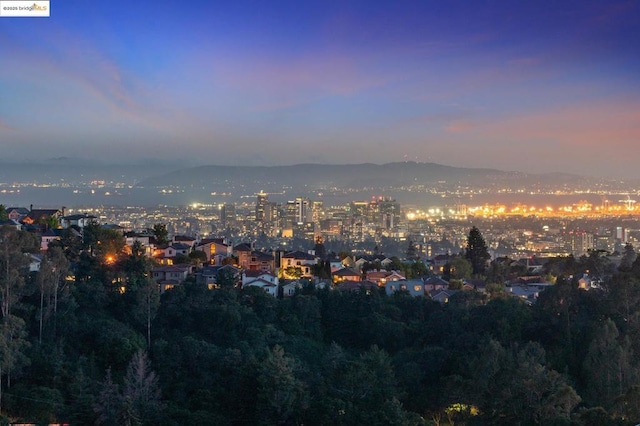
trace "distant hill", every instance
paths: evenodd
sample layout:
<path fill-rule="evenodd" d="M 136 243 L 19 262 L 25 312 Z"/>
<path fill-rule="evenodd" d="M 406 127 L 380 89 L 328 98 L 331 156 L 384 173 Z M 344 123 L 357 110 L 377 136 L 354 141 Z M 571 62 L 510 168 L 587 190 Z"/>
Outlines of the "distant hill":
<path fill-rule="evenodd" d="M 107 165 L 79 159 L 57 158 L 46 162 L 0 163 L 0 183 L 58 183 L 63 181 L 70 184 L 85 184 L 95 180 L 101 180 L 125 183 L 132 183 L 149 178 L 149 177 L 166 173 L 168 169 L 151 164 L 137 165 Z"/>
<path fill-rule="evenodd" d="M 319 187 L 324 186 L 353 187 L 395 187 L 419 184 L 433 184 L 444 181 L 448 184 L 478 184 L 483 182 L 487 184 L 526 182 L 539 183 L 564 182 L 568 183 L 584 181 L 584 177 L 566 174 L 534 175 L 490 169 L 453 167 L 434 163 L 398 162 L 379 165 L 375 164 L 332 165 L 304 164 L 285 166 L 258 167 L 252 166 L 227 166 L 211 165 L 178 170 L 140 182 L 140 186 L 153 187 L 162 187 L 171 186 L 187 188 L 192 187 L 208 187 L 221 185 L 232 182 L 238 184 L 253 185 L 257 184 L 298 187 Z"/>
<path fill-rule="evenodd" d="M 356 199 L 366 199 L 373 196 L 390 196 L 402 203 L 422 205 L 440 205 L 443 193 L 458 200 L 496 200 L 496 197 L 477 197 L 482 194 L 514 193 L 525 193 L 562 194 L 567 189 L 583 189 L 585 194 L 596 196 L 590 189 L 596 188 L 614 193 L 635 192 L 639 182 L 621 182 L 560 173 L 532 174 L 491 169 L 454 167 L 433 163 L 403 162 L 399 163 L 335 165 L 307 164 L 268 167 L 211 165 L 176 169 L 175 165 L 181 162 L 109 165 L 77 159 L 59 158 L 45 162 L 20 164 L 0 163 L 0 184 L 3 188 L 0 198 L 0 205 L 30 205 L 65 206 L 106 204 L 113 205 L 185 205 L 195 202 L 212 203 L 240 201 L 262 190 L 269 193 L 271 201 L 284 202 L 298 196 L 306 196 L 329 203 L 343 204 Z M 13 183 L 23 184 L 14 190 Z M 473 189 L 475 195 L 471 196 L 467 189 Z"/>

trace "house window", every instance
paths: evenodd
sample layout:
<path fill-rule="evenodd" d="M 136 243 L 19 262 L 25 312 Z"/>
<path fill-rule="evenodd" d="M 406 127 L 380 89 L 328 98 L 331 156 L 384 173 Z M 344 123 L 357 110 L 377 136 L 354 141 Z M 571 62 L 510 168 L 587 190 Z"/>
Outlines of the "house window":
<path fill-rule="evenodd" d="M 415 285 L 414 287 L 414 291 L 418 292 L 422 290 L 422 287 L 419 285 Z"/>

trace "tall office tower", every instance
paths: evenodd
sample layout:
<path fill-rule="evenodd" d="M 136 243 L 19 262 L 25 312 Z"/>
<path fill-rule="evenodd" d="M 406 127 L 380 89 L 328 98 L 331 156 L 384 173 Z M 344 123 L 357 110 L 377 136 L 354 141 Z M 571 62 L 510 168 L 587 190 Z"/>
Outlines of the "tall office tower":
<path fill-rule="evenodd" d="M 352 216 L 366 216 L 368 212 L 369 208 L 369 203 L 365 201 L 355 201 L 350 203 L 349 207 L 349 211 L 350 211 Z"/>
<path fill-rule="evenodd" d="M 283 228 L 288 228 L 288 229 L 293 227 L 293 225 L 297 223 L 297 210 L 295 201 L 289 200 L 283 207 Z"/>
<path fill-rule="evenodd" d="M 312 221 L 317 224 L 319 224 L 321 220 L 323 220 L 325 216 L 323 201 L 322 201 L 316 200 L 318 201 L 312 201 L 311 203 L 312 217 Z"/>
<path fill-rule="evenodd" d="M 312 222 L 312 211 L 310 207 L 310 202 L 308 198 L 304 197 L 297 197 L 295 200 L 295 223 L 300 224 L 308 222 Z"/>
<path fill-rule="evenodd" d="M 379 219 L 378 223 L 384 228 L 388 230 L 393 228 L 398 225 L 400 217 L 400 204 L 393 199 L 388 197 L 386 197 L 378 201 Z"/>
<path fill-rule="evenodd" d="M 268 195 L 262 191 L 256 195 L 256 205 L 255 218 L 257 222 L 264 222 L 265 218 L 265 208 L 268 201 Z"/>
<path fill-rule="evenodd" d="M 231 204 L 224 204 L 220 206 L 220 221 L 224 227 L 230 227 L 235 225 L 236 218 L 236 214 L 235 205 Z"/>

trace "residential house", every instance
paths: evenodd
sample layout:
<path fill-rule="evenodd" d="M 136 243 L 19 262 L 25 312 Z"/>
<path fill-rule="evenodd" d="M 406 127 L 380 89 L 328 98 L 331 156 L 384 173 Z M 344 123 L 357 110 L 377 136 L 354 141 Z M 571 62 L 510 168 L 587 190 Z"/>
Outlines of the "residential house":
<path fill-rule="evenodd" d="M 282 255 L 280 265 L 285 278 L 313 278 L 312 266 L 317 264 L 317 258 L 310 254 L 299 251 L 295 251 Z M 300 268 L 301 276 L 290 276 L 287 272 L 287 268 Z"/>
<path fill-rule="evenodd" d="M 433 290 L 428 292 L 432 299 L 433 300 L 443 305 L 449 302 L 450 298 L 455 294 L 461 290 L 438 289 L 440 290 Z"/>
<path fill-rule="evenodd" d="M 195 238 L 187 236 L 181 235 L 175 235 L 172 239 L 173 244 L 174 243 L 179 243 L 187 245 L 191 248 L 195 247 L 197 242 Z"/>
<path fill-rule="evenodd" d="M 241 275 L 242 283 L 243 286 L 247 285 L 254 281 L 259 280 L 263 280 L 276 285 L 276 287 L 279 283 L 278 277 L 271 273 L 252 270 L 244 270 Z"/>
<path fill-rule="evenodd" d="M 547 283 L 531 280 L 525 280 L 519 279 L 518 282 L 512 282 L 507 285 L 506 291 L 509 296 L 520 298 L 530 305 L 536 301 L 540 293 L 553 284 L 551 283 Z"/>
<path fill-rule="evenodd" d="M 75 227 L 83 228 L 90 224 L 91 222 L 96 221 L 98 217 L 84 213 L 82 214 L 78 214 L 63 216 L 60 221 L 62 228 L 68 228 L 72 226 L 77 226 Z"/>
<path fill-rule="evenodd" d="M 178 243 L 173 243 L 164 249 L 164 257 L 169 258 L 174 258 L 179 255 L 186 256 L 190 253 L 191 248 L 188 244 Z"/>
<path fill-rule="evenodd" d="M 448 254 L 440 254 L 435 256 L 432 260 L 432 271 L 434 274 L 441 275 L 444 271 L 444 266 L 452 260 L 452 256 Z"/>
<path fill-rule="evenodd" d="M 370 281 L 375 282 L 380 286 L 384 286 L 388 282 L 398 281 L 402 280 L 406 280 L 406 277 L 397 271 L 388 271 L 382 270 L 380 271 L 368 271 L 366 274 L 366 280 Z"/>
<path fill-rule="evenodd" d="M 145 251 L 145 255 L 152 257 L 155 251 L 155 238 L 149 234 L 145 233 L 128 232 L 124 234 L 125 242 L 128 247 L 131 247 L 137 242 L 141 244 Z M 164 255 L 164 253 L 161 254 Z"/>
<path fill-rule="evenodd" d="M 463 281 L 463 289 L 468 289 L 477 291 L 481 293 L 485 293 L 486 291 L 486 283 L 484 280 L 478 279 L 466 279 L 464 280 Z"/>
<path fill-rule="evenodd" d="M 334 282 L 350 281 L 357 282 L 361 281 L 361 274 L 349 268 L 343 268 L 333 273 L 332 274 L 332 278 Z"/>
<path fill-rule="evenodd" d="M 10 207 L 5 209 L 7 214 L 8 219 L 13 220 L 19 222 L 29 214 L 29 209 L 22 207 Z"/>
<path fill-rule="evenodd" d="M 425 296 L 425 286 L 424 282 L 420 279 L 415 279 L 411 280 L 395 281 L 390 281 L 385 283 L 385 291 L 387 295 L 391 295 L 399 291 L 406 291 L 412 296 L 416 297 L 421 296 Z"/>
<path fill-rule="evenodd" d="M 256 270 L 264 272 L 273 272 L 275 269 L 275 261 L 273 255 L 254 250 L 249 244 L 243 243 L 233 248 L 233 252 L 238 258 L 238 266 L 243 269 Z"/>
<path fill-rule="evenodd" d="M 196 249 L 204 252 L 207 256 L 207 260 L 212 264 L 217 265 L 221 264 L 223 259 L 233 256 L 232 255 L 233 250 L 232 246 L 226 243 L 225 239 L 221 238 L 214 238 L 210 239 L 205 239 L 201 240 L 199 244 L 196 245 Z"/>
<path fill-rule="evenodd" d="M 333 258 L 328 260 L 329 261 L 331 273 L 333 273 L 345 267 L 339 258 Z"/>
<path fill-rule="evenodd" d="M 62 230 L 56 229 L 48 229 L 41 235 L 40 240 L 40 247 L 41 251 L 47 251 L 50 243 L 55 240 L 59 240 L 61 235 Z"/>
<path fill-rule="evenodd" d="M 29 268 L 29 272 L 38 272 L 40 269 L 42 261 L 44 256 L 40 254 L 25 254 L 29 256 L 30 264 Z"/>
<path fill-rule="evenodd" d="M 284 296 L 282 297 L 290 297 L 296 294 L 296 290 L 301 289 L 305 286 L 308 281 L 294 280 L 292 280 L 282 285 L 283 291 L 282 295 Z"/>
<path fill-rule="evenodd" d="M 252 281 L 245 286 L 248 287 L 256 287 L 261 288 L 267 293 L 274 297 L 277 297 L 278 290 L 278 286 L 265 280 L 259 279 L 258 280 Z"/>
<path fill-rule="evenodd" d="M 26 216 L 21 219 L 22 223 L 30 225 L 44 223 L 51 219 L 53 219 L 54 224 L 53 228 L 57 228 L 60 224 L 60 221 L 63 215 L 62 211 L 58 209 L 32 209 Z"/>
<path fill-rule="evenodd" d="M 192 269 L 189 265 L 171 265 L 169 266 L 160 266 L 152 269 L 152 276 L 155 282 L 160 285 L 161 293 L 176 286 L 183 283 Z"/>
<path fill-rule="evenodd" d="M 449 282 L 439 277 L 431 276 L 424 280 L 425 288 L 426 292 L 431 292 L 435 290 L 441 290 L 449 288 Z"/>
<path fill-rule="evenodd" d="M 386 269 L 392 265 L 393 261 L 385 256 L 383 255 L 361 255 L 357 257 L 354 263 L 353 268 L 358 270 L 362 270 L 363 266 L 368 263 L 373 264 L 379 264 L 382 269 Z"/>
<path fill-rule="evenodd" d="M 220 277 L 228 277 L 234 281 L 234 286 L 241 282 L 241 274 L 239 269 L 231 265 L 216 265 L 214 266 L 206 266 L 201 271 L 196 274 L 196 281 L 197 283 L 206 285 L 209 289 L 218 288 L 221 284 L 219 281 Z"/>
<path fill-rule="evenodd" d="M 355 260 L 350 256 L 345 256 L 341 261 L 342 267 L 347 268 L 354 268 L 355 266 Z"/>

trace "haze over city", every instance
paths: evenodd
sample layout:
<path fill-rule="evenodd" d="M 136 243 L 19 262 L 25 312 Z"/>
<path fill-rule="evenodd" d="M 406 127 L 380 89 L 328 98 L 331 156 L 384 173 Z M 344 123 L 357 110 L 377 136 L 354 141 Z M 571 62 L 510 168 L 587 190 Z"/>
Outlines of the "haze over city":
<path fill-rule="evenodd" d="M 207 164 L 248 165 L 383 163 L 403 160 L 531 172 L 567 172 L 585 175 L 640 178 L 636 162 L 640 152 L 640 58 L 636 52 L 640 41 L 640 5 L 635 1 L 527 2 L 340 2 L 286 2 L 257 4 L 253 2 L 114 2 L 52 2 L 49 19 L 3 19 L 0 29 L 0 139 L 4 161 L 44 161 L 58 156 L 122 164 L 153 160 L 188 165 Z"/>

